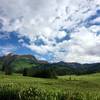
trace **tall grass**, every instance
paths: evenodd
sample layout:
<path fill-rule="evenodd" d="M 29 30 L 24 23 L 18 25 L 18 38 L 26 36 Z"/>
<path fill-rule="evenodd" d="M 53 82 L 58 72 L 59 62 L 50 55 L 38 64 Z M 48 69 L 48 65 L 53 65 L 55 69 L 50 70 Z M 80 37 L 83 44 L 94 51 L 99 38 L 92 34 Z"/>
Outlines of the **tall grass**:
<path fill-rule="evenodd" d="M 6 84 L 8 85 L 4 85 L 0 86 L 0 100 L 100 100 L 100 95 L 94 93 L 86 92 L 77 91 L 76 89 L 76 91 L 70 90 L 63 91 L 59 90 L 61 91 L 56 91 L 52 90 L 52 91 L 41 88 L 35 87 L 20 88 L 20 86 L 17 86 L 13 84 Z"/>
<path fill-rule="evenodd" d="M 60 77 L 57 79 L 43 79 L 37 78 L 23 77 L 19 75 L 6 76 L 2 74 L 0 76 L 0 100 L 100 100 L 100 74 L 87 76 L 72 76 L 71 80 L 69 80 L 69 76 L 61 77 Z"/>

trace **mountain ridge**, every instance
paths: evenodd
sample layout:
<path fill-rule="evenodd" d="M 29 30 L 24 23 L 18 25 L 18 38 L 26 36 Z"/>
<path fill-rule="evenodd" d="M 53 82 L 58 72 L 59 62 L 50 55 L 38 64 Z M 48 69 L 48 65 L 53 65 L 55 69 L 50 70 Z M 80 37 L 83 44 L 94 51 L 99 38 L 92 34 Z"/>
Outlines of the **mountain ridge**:
<path fill-rule="evenodd" d="M 9 53 L 11 54 L 9 54 L 5 56 L 0 57 L 0 70 L 1 70 L 5 71 L 3 70 L 8 66 L 12 66 L 13 70 L 16 72 L 22 72 L 25 68 L 40 69 L 38 70 L 42 69 L 41 70 L 44 68 L 51 68 L 55 70 L 56 70 L 56 71 L 59 75 L 72 74 L 88 74 L 98 72 L 100 72 L 100 63 L 82 64 L 75 62 L 63 62 L 63 61 L 51 63 L 48 62 L 43 60 L 39 60 L 34 56 L 29 54 L 25 55 L 20 55 Z"/>

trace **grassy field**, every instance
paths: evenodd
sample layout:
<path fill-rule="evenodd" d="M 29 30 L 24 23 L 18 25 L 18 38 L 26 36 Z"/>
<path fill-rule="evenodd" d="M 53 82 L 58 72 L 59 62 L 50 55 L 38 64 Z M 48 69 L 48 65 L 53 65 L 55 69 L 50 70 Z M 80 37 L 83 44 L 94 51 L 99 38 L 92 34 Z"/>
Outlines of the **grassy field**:
<path fill-rule="evenodd" d="M 10 76 L 6 76 L 2 73 L 0 73 L 0 100 L 100 100 L 100 75 L 99 73 L 90 75 L 76 76 L 59 76 L 58 79 L 44 79 L 40 78 L 24 77 L 20 75 L 16 74 Z"/>

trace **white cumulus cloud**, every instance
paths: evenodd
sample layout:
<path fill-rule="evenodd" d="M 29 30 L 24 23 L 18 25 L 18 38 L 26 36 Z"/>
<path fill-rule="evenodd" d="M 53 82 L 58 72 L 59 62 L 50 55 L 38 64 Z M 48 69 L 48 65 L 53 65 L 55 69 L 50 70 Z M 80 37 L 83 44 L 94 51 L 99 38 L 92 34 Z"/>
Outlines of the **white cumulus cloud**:
<path fill-rule="evenodd" d="M 47 55 L 49 53 L 53 54 L 52 61 L 61 61 L 61 60 L 65 61 L 86 63 L 95 62 L 99 62 L 100 60 L 100 53 L 99 49 L 100 45 L 100 36 L 95 35 L 100 30 L 98 25 L 92 25 L 88 27 L 86 27 L 87 22 L 86 20 L 92 16 L 97 14 L 97 10 L 100 10 L 100 0 L 0 0 L 0 19 L 3 26 L 0 30 L 9 32 L 13 31 L 17 31 L 18 33 L 18 37 L 25 37 L 29 39 L 29 44 L 23 43 L 23 39 L 18 41 L 24 46 L 39 54 L 41 56 Z M 42 45 L 40 46 L 35 44 L 35 41 L 39 39 L 41 39 L 44 43 L 46 45 Z M 99 22 L 100 20 L 100 15 L 98 15 L 99 17 L 90 22 L 92 23 Z M 67 36 L 70 36 L 70 39 L 67 39 Z"/>

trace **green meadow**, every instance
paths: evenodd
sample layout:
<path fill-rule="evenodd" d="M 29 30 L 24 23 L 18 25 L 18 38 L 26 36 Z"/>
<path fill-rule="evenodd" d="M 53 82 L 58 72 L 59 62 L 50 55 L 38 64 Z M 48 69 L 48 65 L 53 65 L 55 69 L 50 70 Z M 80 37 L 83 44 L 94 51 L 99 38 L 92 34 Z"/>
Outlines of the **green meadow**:
<path fill-rule="evenodd" d="M 87 75 L 75 76 L 76 75 L 62 76 L 58 76 L 58 78 L 56 79 L 47 79 L 41 78 L 25 77 L 19 74 L 14 74 L 10 76 L 11 75 L 4 75 L 1 71 L 0 76 L 0 100 L 100 100 L 100 75 L 99 73 Z"/>

